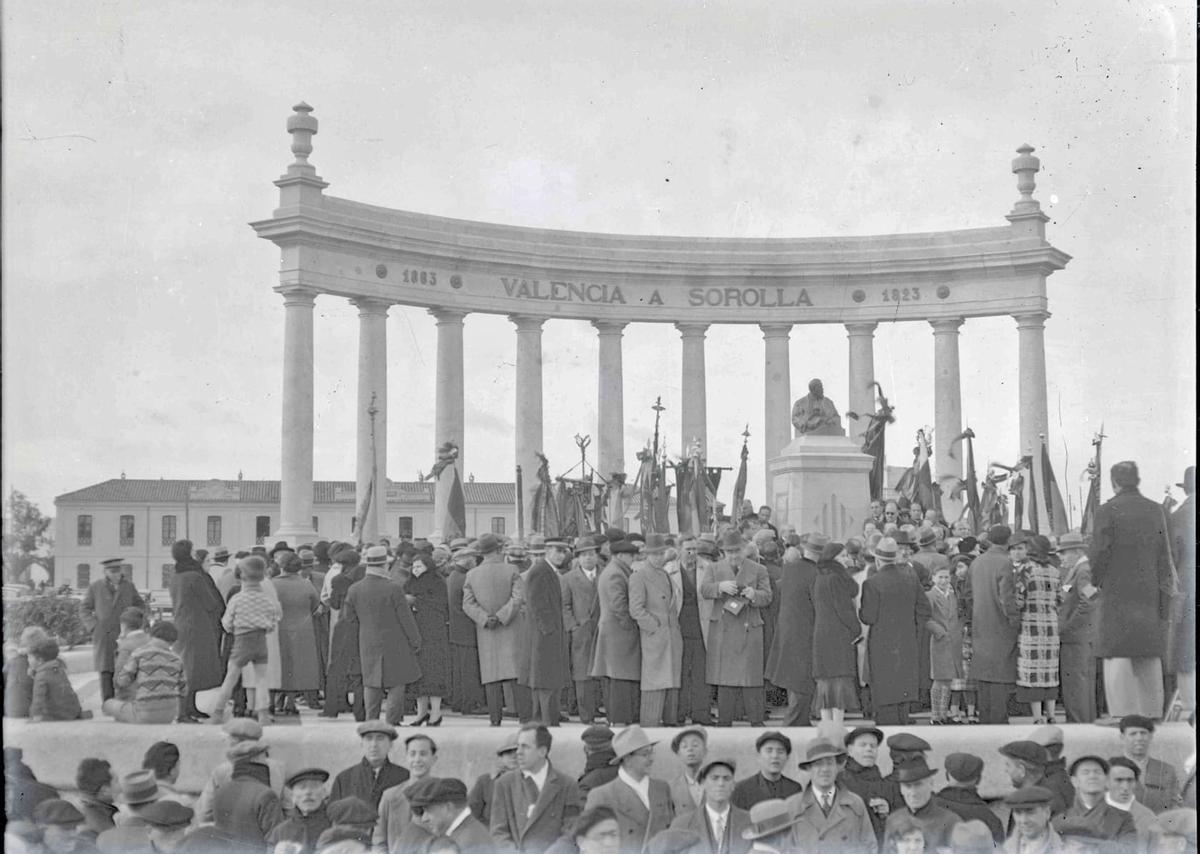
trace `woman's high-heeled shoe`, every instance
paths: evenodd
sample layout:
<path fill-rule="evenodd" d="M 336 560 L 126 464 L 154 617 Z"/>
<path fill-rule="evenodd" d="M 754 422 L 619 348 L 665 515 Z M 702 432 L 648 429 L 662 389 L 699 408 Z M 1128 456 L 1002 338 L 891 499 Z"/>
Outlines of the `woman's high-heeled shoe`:
<path fill-rule="evenodd" d="M 430 717 L 428 711 L 422 715 L 412 722 L 411 726 L 416 727 L 422 726 L 428 722 Z"/>
<path fill-rule="evenodd" d="M 439 727 L 442 723 L 444 716 L 445 715 L 441 715 L 436 721 L 430 720 L 427 724 L 427 726 L 432 727 Z"/>

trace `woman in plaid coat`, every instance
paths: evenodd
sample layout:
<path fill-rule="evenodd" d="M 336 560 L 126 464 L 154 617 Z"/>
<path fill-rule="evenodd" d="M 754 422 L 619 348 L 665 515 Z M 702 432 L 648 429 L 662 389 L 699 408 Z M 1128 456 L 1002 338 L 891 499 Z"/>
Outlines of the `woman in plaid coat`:
<path fill-rule="evenodd" d="M 1060 642 L 1057 617 L 1062 598 L 1059 571 L 1049 561 L 1051 545 L 1046 536 L 1034 535 L 1026 543 L 1010 547 L 1010 555 L 1014 562 L 1016 595 L 1021 614 L 1021 626 L 1018 640 L 1017 701 L 1030 703 L 1035 723 L 1054 723 L 1055 704 L 1059 682 L 1059 654 Z M 1012 554 L 1024 545 L 1026 555 Z"/>

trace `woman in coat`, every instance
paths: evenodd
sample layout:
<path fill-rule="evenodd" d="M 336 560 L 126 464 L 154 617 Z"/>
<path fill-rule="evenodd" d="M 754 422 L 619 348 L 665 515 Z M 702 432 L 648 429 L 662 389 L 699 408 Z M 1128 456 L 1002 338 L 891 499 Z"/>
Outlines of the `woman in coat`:
<path fill-rule="evenodd" d="M 176 563 L 169 589 L 173 610 L 173 617 L 179 636 L 174 648 L 183 660 L 187 689 L 180 721 L 194 723 L 206 716 L 197 709 L 195 703 L 197 692 L 220 686 L 224 678 L 220 653 L 221 621 L 224 611 L 224 602 L 212 578 L 192 556 L 192 543 L 188 540 L 178 540 L 172 546 L 172 555 Z"/>
<path fill-rule="evenodd" d="M 1017 701 L 1030 703 L 1035 724 L 1053 723 L 1059 680 L 1059 642 L 1058 612 L 1063 600 L 1059 572 L 1049 561 L 1050 543 L 1046 537 L 1034 534 L 1026 545 L 1026 554 L 1023 560 L 1015 560 L 1017 602 L 1021 613 L 1021 626 L 1018 640 Z"/>
<path fill-rule="evenodd" d="M 938 566 L 932 573 L 933 586 L 926 594 L 932 613 L 929 646 L 930 650 L 931 706 L 932 711 L 931 724 L 962 723 L 957 714 L 950 715 L 950 703 L 954 682 L 964 678 L 963 645 L 963 635 L 958 598 L 951 583 L 952 569 L 948 566 Z"/>
<path fill-rule="evenodd" d="M 364 567 L 360 565 L 360 557 L 357 551 L 346 549 L 335 554 L 338 570 L 330 582 L 330 593 L 327 603 L 331 616 L 331 635 L 324 709 L 320 712 L 323 717 L 336 718 L 342 711 L 352 711 L 356 721 L 365 721 L 365 709 L 358 644 L 357 624 L 346 624 L 340 617 L 346 596 L 351 587 L 364 577 Z M 353 704 L 348 698 L 353 693 Z"/>
<path fill-rule="evenodd" d="M 307 692 L 317 690 L 319 683 L 319 664 L 314 616 L 320 605 L 319 596 L 311 581 L 301 576 L 302 560 L 298 555 L 292 554 L 283 560 L 281 576 L 273 580 L 283 615 L 278 627 L 281 662 L 281 690 L 285 692 Z"/>
<path fill-rule="evenodd" d="M 841 726 L 846 708 L 855 708 L 857 700 L 857 688 L 855 684 L 857 644 L 863 633 L 854 605 L 859 586 L 848 574 L 847 569 L 836 559 L 844 547 L 837 543 L 831 543 L 823 549 L 813 590 L 813 602 L 815 619 L 812 646 L 813 676 L 816 681 L 816 701 L 823 721 L 833 720 Z"/>
<path fill-rule="evenodd" d="M 420 553 L 413 557 L 412 574 L 404 584 L 422 641 L 418 657 L 422 677 L 408 689 L 416 695 L 418 716 L 413 725 L 427 724 L 438 727 L 442 722 L 441 699 L 449 693 L 449 672 L 451 657 L 449 638 L 449 600 L 446 582 L 438 571 L 433 557 Z"/>

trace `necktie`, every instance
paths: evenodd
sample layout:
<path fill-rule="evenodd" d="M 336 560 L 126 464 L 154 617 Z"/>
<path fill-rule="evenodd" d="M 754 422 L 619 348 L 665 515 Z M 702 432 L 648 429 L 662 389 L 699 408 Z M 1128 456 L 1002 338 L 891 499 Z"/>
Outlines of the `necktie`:
<path fill-rule="evenodd" d="M 716 818 L 714 831 L 717 851 L 720 852 L 724 850 L 724 840 L 726 819 L 724 815 L 718 815 Z"/>
<path fill-rule="evenodd" d="M 532 813 L 533 808 L 537 803 L 539 795 L 539 790 L 537 785 L 533 778 L 527 775 L 522 775 L 523 785 L 528 804 L 527 816 Z"/>
<path fill-rule="evenodd" d="M 822 793 L 821 794 L 821 807 L 826 816 L 828 815 L 831 809 L 831 793 L 827 791 Z"/>

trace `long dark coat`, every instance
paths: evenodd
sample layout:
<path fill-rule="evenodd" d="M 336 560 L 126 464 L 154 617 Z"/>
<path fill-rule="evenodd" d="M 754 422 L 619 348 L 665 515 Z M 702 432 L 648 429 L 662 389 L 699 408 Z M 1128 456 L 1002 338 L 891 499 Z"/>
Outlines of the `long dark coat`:
<path fill-rule="evenodd" d="M 967 572 L 969 595 L 972 605 L 971 633 L 972 643 L 971 678 L 989 682 L 1015 684 L 1017 671 L 1018 643 L 1021 622 L 1019 606 L 1017 602 L 1013 566 L 1005 547 L 994 545 L 970 564 Z"/>
<path fill-rule="evenodd" d="M 855 598 L 858 593 L 858 585 L 838 563 L 821 564 L 813 587 L 814 629 L 812 643 L 812 676 L 815 680 L 855 676 L 857 651 L 854 642 L 863 632 L 855 608 Z"/>
<path fill-rule="evenodd" d="M 408 689 L 415 696 L 447 696 L 450 689 L 449 601 L 446 582 L 439 573 L 433 570 L 426 570 L 421 576 L 410 576 L 404 584 L 404 591 L 414 599 L 411 607 L 421 639 L 421 647 L 417 657 L 422 677 Z"/>
<path fill-rule="evenodd" d="M 348 591 L 364 577 L 365 568 L 359 565 L 345 570 L 331 580 L 331 591 L 329 603 L 332 613 L 338 614 L 338 619 L 333 622 L 330 645 L 330 652 L 327 667 L 329 673 L 340 673 L 350 676 L 362 675 L 358 643 L 358 623 L 347 624 L 340 617 Z"/>
<path fill-rule="evenodd" d="M 923 589 L 916 577 L 893 564 L 886 564 L 864 582 L 860 610 L 861 621 L 871 627 L 868 643 L 868 654 L 872 700 L 878 706 L 916 701 L 918 692 L 918 639 L 920 630 L 930 619 L 931 611 Z"/>
<path fill-rule="evenodd" d="M 278 628 L 280 655 L 281 690 L 292 691 L 316 690 L 319 685 L 319 668 L 315 628 L 313 622 L 313 613 L 319 606 L 319 594 L 309 580 L 297 574 L 284 573 L 272 581 L 283 613 Z"/>
<path fill-rule="evenodd" d="M 563 608 L 560 575 L 545 559 L 538 559 L 525 576 L 524 588 L 525 608 L 524 634 L 519 661 L 518 683 L 534 689 L 555 691 L 564 687 L 570 682 L 567 643 L 563 620 Z"/>
<path fill-rule="evenodd" d="M 174 648 L 182 659 L 189 691 L 200 691 L 216 687 L 222 683 L 224 676 L 221 664 L 220 647 L 222 632 L 220 622 L 225 609 L 225 604 L 211 576 L 195 560 L 187 559 L 176 563 L 169 590 L 173 608 L 173 619 L 179 635 Z"/>
<path fill-rule="evenodd" d="M 342 619 L 357 625 L 357 630 L 364 687 L 387 688 L 416 682 L 422 676 L 417 656 L 422 640 L 402 587 L 388 579 L 367 573 L 362 580 L 350 587 L 343 606 Z"/>
<path fill-rule="evenodd" d="M 449 607 L 448 614 L 448 634 L 450 643 L 458 646 L 477 647 L 477 634 L 475 624 L 463 609 L 463 590 L 468 571 L 455 564 L 451 569 L 446 581 L 447 586 Z"/>
<path fill-rule="evenodd" d="M 775 630 L 778 624 L 781 594 L 780 587 L 783 570 L 779 558 L 764 559 L 760 561 L 767 571 L 773 599 L 766 609 L 763 609 L 765 654 L 764 659 L 764 673 L 773 646 Z"/>
<path fill-rule="evenodd" d="M 576 681 L 583 681 L 591 678 L 591 669 L 595 651 L 600 609 L 598 590 L 600 570 L 596 569 L 594 581 L 589 581 L 582 569 L 575 567 L 561 578 L 563 605 L 563 621 L 570 640 L 572 678 Z"/>
<path fill-rule="evenodd" d="M 1165 625 L 1169 617 L 1173 587 L 1165 512 L 1160 505 L 1142 496 L 1137 489 L 1125 489 L 1100 507 L 1096 514 L 1090 557 L 1094 585 L 1101 589 L 1097 656 L 1103 658 L 1163 657 L 1165 650 Z"/>
<path fill-rule="evenodd" d="M 598 583 L 600 613 L 594 659 L 591 671 L 592 676 L 640 682 L 641 674 L 640 630 L 629 613 L 628 582 L 631 571 L 625 568 L 614 558 L 599 576 Z"/>
<path fill-rule="evenodd" d="M 818 570 L 815 563 L 802 558 L 784 562 L 779 589 L 780 602 L 777 622 L 766 670 L 766 678 L 775 685 L 791 691 L 804 693 L 812 690 L 813 637 L 815 622 L 813 593 Z"/>
<path fill-rule="evenodd" d="M 124 578 L 120 579 L 114 591 L 106 578 L 101 578 L 90 585 L 79 608 L 85 625 L 90 627 L 92 632 L 94 667 L 98 672 L 114 672 L 117 640 L 120 630 L 120 615 L 127 607 L 145 608 L 145 603 L 130 581 Z"/>
<path fill-rule="evenodd" d="M 736 572 L 727 560 L 723 559 L 707 567 L 698 580 L 698 591 L 703 598 L 713 601 L 707 639 L 706 662 L 706 681 L 708 685 L 743 687 L 759 687 L 763 685 L 763 671 L 759 665 L 763 659 L 763 611 L 771 601 L 770 580 L 763 565 L 744 558 Z M 734 581 L 740 587 L 752 587 L 752 598 L 726 596 L 719 591 L 719 583 L 728 580 Z M 747 604 L 736 616 L 723 607 L 730 599 L 737 599 Z"/>

